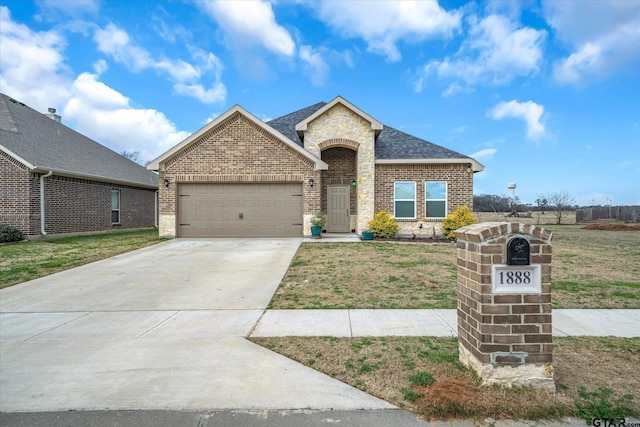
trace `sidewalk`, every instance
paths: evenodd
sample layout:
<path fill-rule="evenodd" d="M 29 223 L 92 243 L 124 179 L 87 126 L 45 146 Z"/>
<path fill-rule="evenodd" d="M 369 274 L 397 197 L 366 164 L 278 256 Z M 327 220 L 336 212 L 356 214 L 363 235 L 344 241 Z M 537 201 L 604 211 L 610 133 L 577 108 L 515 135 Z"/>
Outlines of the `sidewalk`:
<path fill-rule="evenodd" d="M 324 336 L 347 337 L 384 336 L 457 336 L 457 315 L 455 309 L 376 310 L 359 309 L 347 310 L 337 309 L 333 310 L 266 310 L 249 336 L 257 337 L 304 336 Z M 618 310 L 596 309 L 557 309 L 552 311 L 553 321 L 553 335 L 558 337 L 575 336 L 603 336 L 636 337 L 640 336 L 640 310 L 622 309 Z"/>

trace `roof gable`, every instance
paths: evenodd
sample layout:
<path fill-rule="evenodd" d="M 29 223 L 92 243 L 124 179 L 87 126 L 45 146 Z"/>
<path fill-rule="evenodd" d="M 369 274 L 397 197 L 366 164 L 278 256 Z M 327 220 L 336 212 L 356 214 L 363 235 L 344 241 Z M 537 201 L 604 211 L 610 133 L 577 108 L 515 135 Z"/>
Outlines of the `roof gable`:
<path fill-rule="evenodd" d="M 317 110 L 309 116 L 305 118 L 295 125 L 295 129 L 301 139 L 303 139 L 303 132 L 308 129 L 308 124 L 338 104 L 342 105 L 361 117 L 365 120 L 370 123 L 371 129 L 375 131 L 376 137 L 383 128 L 382 123 L 378 121 L 363 111 L 340 96 L 338 96 Z"/>
<path fill-rule="evenodd" d="M 11 98 L 4 94 L 0 94 L 0 149 L 16 160 L 35 172 L 47 172 L 51 170 L 57 175 L 157 189 L 157 175 L 143 167 L 87 137 Z"/>
<path fill-rule="evenodd" d="M 241 115 L 280 140 L 302 156 L 314 162 L 316 170 L 328 169 L 328 165 L 320 159 L 304 149 L 298 144 L 276 129 L 270 126 L 259 119 L 239 105 L 235 105 L 224 113 L 195 132 L 184 140 L 149 163 L 146 167 L 151 170 L 162 170 L 162 164 L 167 160 L 196 142 L 199 138 L 237 113 Z"/>

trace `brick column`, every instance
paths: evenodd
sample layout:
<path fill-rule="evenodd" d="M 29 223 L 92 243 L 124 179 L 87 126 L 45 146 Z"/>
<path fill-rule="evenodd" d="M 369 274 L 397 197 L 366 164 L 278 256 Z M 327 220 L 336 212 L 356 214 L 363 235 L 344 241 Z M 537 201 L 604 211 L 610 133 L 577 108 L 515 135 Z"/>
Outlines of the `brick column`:
<path fill-rule="evenodd" d="M 510 385 L 527 385 L 554 391 L 552 359 L 551 270 L 551 232 L 533 225 L 516 223 L 480 223 L 456 230 L 457 252 L 458 335 L 461 362 L 476 371 L 484 383 Z M 514 239 L 524 239 L 528 243 L 530 258 L 526 265 L 509 265 L 507 246 Z M 531 273 L 515 273 L 518 268 Z M 536 289 L 529 288 L 536 283 L 540 286 Z M 497 281 L 502 280 L 499 287 Z"/>

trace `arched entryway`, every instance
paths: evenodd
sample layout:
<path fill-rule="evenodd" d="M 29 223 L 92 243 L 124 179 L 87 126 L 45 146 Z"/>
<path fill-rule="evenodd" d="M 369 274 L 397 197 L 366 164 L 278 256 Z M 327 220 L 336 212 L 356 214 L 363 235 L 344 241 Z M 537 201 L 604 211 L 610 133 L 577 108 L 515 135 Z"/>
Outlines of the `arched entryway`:
<path fill-rule="evenodd" d="M 321 150 L 321 159 L 329 165 L 328 169 L 321 172 L 322 181 L 321 198 L 321 209 L 327 213 L 326 231 L 331 233 L 350 232 L 356 228 L 357 210 L 357 189 L 356 185 L 357 179 L 357 151 L 343 146 L 333 146 Z"/>

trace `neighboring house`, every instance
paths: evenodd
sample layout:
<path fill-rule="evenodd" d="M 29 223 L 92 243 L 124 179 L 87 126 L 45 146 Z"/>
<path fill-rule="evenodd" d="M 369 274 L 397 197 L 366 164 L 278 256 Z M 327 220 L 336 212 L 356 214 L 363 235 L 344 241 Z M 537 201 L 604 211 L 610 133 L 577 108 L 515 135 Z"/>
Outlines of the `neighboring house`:
<path fill-rule="evenodd" d="M 62 124 L 54 109 L 47 115 L 39 113 L 20 102 L 0 93 L 0 223 L 13 225 L 28 237 L 49 234 L 78 233 L 154 227 L 156 220 L 158 178 L 156 173 L 152 172 Z"/>
<path fill-rule="evenodd" d="M 384 209 L 391 212 L 400 224 L 400 234 L 430 234 L 440 232 L 443 218 L 461 205 L 472 207 L 473 173 L 483 170 L 483 166 L 471 158 L 386 126 L 340 96 L 328 103 L 319 103 L 265 123 L 241 107 L 235 106 L 150 163 L 147 167 L 160 173 L 159 206 L 159 227 L 161 236 L 194 237 L 241 237 L 302 236 L 310 233 L 310 219 L 319 211 L 327 212 L 326 232 L 363 232 L 376 211 Z"/>

